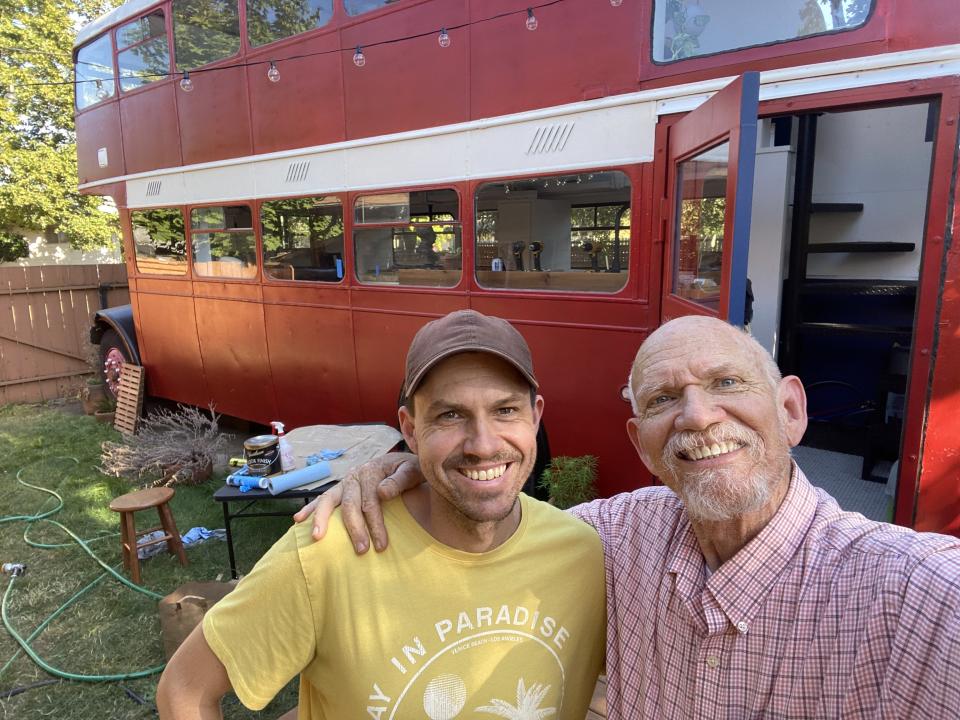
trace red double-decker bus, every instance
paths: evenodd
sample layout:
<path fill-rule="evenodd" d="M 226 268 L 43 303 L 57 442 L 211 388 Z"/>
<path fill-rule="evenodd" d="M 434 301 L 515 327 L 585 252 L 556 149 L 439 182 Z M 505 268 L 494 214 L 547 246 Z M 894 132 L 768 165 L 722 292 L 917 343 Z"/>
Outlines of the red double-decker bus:
<path fill-rule="evenodd" d="M 649 482 L 622 429 L 630 411 L 622 392 L 632 356 L 645 335 L 669 318 L 698 312 L 744 323 L 808 389 L 812 423 L 803 447 L 818 462 L 854 458 L 854 475 L 896 485 L 895 520 L 920 529 L 960 533 L 960 306 L 956 170 L 960 108 L 960 19 L 952 0 L 555 0 L 538 4 L 505 0 L 133 0 L 81 30 L 75 48 L 78 160 L 82 191 L 111 196 L 120 210 L 132 305 L 100 314 L 93 332 L 111 372 L 125 360 L 146 366 L 149 393 L 261 422 L 281 417 L 290 425 L 394 418 L 405 350 L 414 332 L 429 319 L 464 306 L 508 318 L 529 340 L 548 403 L 546 422 L 553 454 L 598 456 L 603 495 Z"/>

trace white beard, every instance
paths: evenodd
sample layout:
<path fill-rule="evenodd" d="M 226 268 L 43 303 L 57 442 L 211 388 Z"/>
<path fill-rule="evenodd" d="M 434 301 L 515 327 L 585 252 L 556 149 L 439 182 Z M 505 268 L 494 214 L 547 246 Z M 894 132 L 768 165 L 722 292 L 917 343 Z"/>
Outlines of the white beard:
<path fill-rule="evenodd" d="M 727 521 L 761 509 L 769 502 L 779 478 L 780 471 L 771 460 L 762 437 L 753 431 L 736 423 L 725 422 L 712 427 L 704 432 L 683 432 L 673 436 L 664 448 L 662 460 L 670 475 L 677 493 L 683 501 L 690 519 L 704 521 Z M 755 468 L 754 472 L 745 475 L 737 468 L 717 468 L 689 471 L 681 477 L 677 453 L 717 442 L 736 442 L 745 447 Z M 784 450 L 789 453 L 787 442 L 781 426 L 779 439 Z M 780 457 L 780 448 L 776 448 L 773 457 Z"/>

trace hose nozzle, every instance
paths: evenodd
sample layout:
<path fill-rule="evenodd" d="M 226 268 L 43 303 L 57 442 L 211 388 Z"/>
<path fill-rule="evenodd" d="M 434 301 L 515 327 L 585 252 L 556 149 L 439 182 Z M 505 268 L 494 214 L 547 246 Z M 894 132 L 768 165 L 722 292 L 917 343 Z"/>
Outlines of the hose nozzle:
<path fill-rule="evenodd" d="M 5 575 L 9 575 L 14 577 L 18 577 L 25 574 L 27 568 L 25 564 L 19 563 L 4 563 L 0 569 Z"/>

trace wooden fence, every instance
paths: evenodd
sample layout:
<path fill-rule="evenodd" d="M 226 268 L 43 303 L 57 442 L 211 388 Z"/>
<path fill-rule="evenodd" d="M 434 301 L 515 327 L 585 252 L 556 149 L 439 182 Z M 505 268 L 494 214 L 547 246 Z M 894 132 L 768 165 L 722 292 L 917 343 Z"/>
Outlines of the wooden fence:
<path fill-rule="evenodd" d="M 123 264 L 103 265 L 42 266 L 32 267 L 0 267 L 0 405 L 15 402 L 38 402 L 75 393 L 83 383 L 83 376 L 92 372 L 92 363 L 99 364 L 97 350 L 89 341 L 92 314 L 98 309 L 129 303 L 126 268 Z"/>

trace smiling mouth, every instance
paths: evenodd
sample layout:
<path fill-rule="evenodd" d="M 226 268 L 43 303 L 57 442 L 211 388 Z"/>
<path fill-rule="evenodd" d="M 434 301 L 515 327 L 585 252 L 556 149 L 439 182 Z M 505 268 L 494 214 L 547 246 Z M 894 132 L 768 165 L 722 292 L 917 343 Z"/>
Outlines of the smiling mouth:
<path fill-rule="evenodd" d="M 461 474 L 474 481 L 488 481 L 497 479 L 504 474 L 509 464 L 503 464 L 487 469 L 480 469 L 460 468 Z"/>
<path fill-rule="evenodd" d="M 684 460 L 693 461 L 716 458 L 733 452 L 743 447 L 743 444 L 736 442 L 719 442 L 711 445 L 698 447 L 678 453 L 679 457 Z"/>

